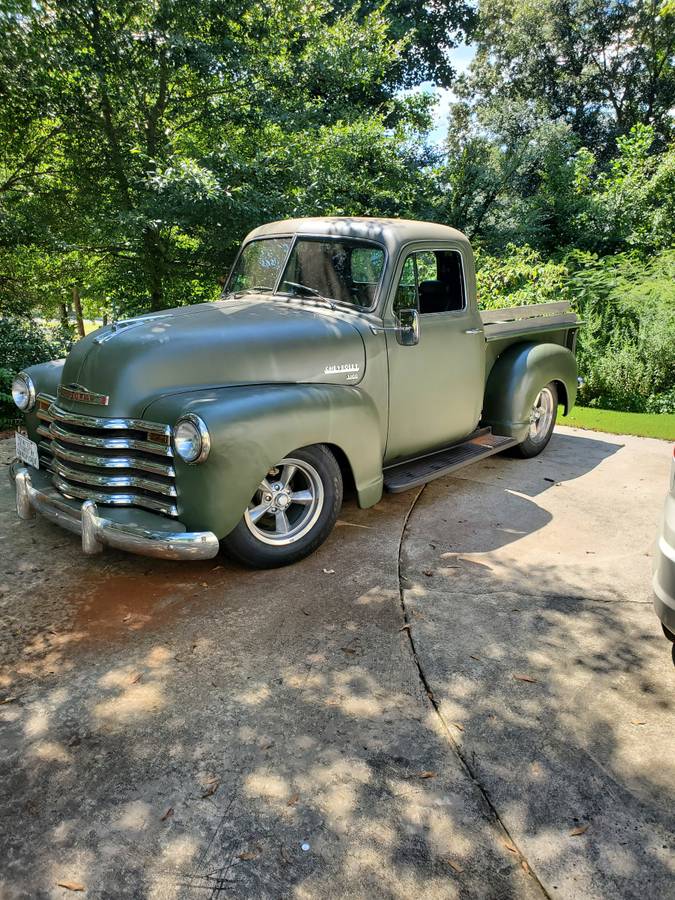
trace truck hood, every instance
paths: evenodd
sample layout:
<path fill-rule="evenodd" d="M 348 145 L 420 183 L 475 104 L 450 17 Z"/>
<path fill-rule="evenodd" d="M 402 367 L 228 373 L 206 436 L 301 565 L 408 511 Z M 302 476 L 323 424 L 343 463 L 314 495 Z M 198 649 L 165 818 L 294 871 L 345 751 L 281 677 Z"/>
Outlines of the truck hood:
<path fill-rule="evenodd" d="M 65 409 L 91 415 L 139 417 L 149 402 L 163 395 L 202 388 L 249 384 L 313 382 L 358 384 L 365 371 L 365 352 L 362 337 L 347 314 L 249 294 L 245 299 L 184 307 L 100 329 L 77 342 L 64 364 L 61 385 L 79 392 L 108 396 L 108 405 L 97 405 L 80 396 L 72 400 L 60 395 L 58 403 Z"/>

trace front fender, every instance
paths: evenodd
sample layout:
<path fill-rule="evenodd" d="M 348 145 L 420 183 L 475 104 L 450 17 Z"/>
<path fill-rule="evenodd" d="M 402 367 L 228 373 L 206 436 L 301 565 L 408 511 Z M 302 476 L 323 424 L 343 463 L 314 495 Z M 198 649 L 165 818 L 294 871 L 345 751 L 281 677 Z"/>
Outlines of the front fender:
<path fill-rule="evenodd" d="M 575 356 L 568 348 L 557 344 L 528 342 L 510 346 L 498 359 L 491 370 L 486 386 L 483 411 L 482 424 L 490 426 L 496 434 L 511 436 L 520 442 L 527 437 L 530 411 L 538 392 L 549 382 L 555 382 L 558 387 L 559 399 L 564 405 L 565 416 L 575 403 L 577 388 L 577 368 Z"/>
<path fill-rule="evenodd" d="M 211 439 L 211 451 L 205 463 L 190 466 L 176 458 L 179 518 L 190 530 L 211 530 L 220 538 L 225 536 L 237 525 L 263 476 L 287 454 L 298 448 L 318 443 L 333 444 L 343 451 L 351 467 L 360 506 L 371 506 L 380 499 L 382 492 L 382 466 L 383 450 L 378 412 L 371 398 L 357 387 L 326 384 L 281 384 L 230 387 L 174 394 L 157 399 L 146 408 L 144 417 L 173 425 L 180 416 L 189 412 L 199 415 L 207 425 Z"/>

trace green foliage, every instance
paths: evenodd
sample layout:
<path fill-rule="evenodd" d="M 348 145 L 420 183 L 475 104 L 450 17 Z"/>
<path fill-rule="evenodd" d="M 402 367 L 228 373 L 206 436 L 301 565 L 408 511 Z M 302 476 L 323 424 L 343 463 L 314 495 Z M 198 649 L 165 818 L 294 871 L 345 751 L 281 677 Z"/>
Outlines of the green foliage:
<path fill-rule="evenodd" d="M 616 156 L 605 170 L 598 170 L 597 162 L 591 151 L 580 151 L 576 161 L 576 194 L 583 199 L 574 223 L 578 230 L 576 245 L 602 252 L 612 252 L 629 246 L 643 251 L 664 249 L 672 245 L 675 232 L 675 141 L 659 153 L 653 153 L 657 137 L 652 126 L 635 125 L 629 134 L 618 139 Z"/>
<path fill-rule="evenodd" d="M 63 357 L 69 351 L 72 341 L 60 328 L 52 329 L 43 328 L 34 322 L 5 317 L 0 319 L 0 406 L 0 427 L 7 427 L 17 420 L 17 410 L 11 396 L 11 383 L 17 372 L 31 365 Z"/>
<path fill-rule="evenodd" d="M 498 257 L 479 249 L 476 251 L 477 279 L 477 292 L 480 307 L 486 309 L 570 300 L 569 272 L 565 264 L 544 259 L 540 253 L 527 245 L 517 246 L 510 243 Z"/>
<path fill-rule="evenodd" d="M 565 121 L 582 143 L 604 157 L 617 135 L 626 135 L 635 124 L 650 122 L 663 143 L 672 137 L 672 109 L 675 104 L 675 68 L 672 61 L 675 38 L 675 15 L 670 4 L 652 0 L 608 3 L 597 0 L 519 0 L 480 0 L 478 7 L 477 53 L 468 75 L 464 80 L 463 93 L 481 106 L 516 101 L 543 104 L 551 121 Z"/>
<path fill-rule="evenodd" d="M 571 273 L 570 285 L 575 305 L 585 323 L 579 346 L 579 365 L 586 381 L 583 394 L 584 402 L 601 407 L 639 412 L 648 411 L 675 412 L 675 250 L 669 250 L 644 260 L 634 254 L 619 254 L 604 258 L 578 253 L 569 258 Z"/>

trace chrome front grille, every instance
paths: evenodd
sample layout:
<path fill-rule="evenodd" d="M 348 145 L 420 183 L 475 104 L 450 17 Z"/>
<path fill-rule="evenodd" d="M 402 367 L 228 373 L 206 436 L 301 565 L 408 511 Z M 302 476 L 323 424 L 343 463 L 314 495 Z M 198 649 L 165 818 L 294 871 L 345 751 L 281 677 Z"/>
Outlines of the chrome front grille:
<path fill-rule="evenodd" d="M 41 465 L 52 473 L 54 485 L 65 496 L 78 499 L 91 499 L 103 505 L 140 507 L 171 516 L 177 516 L 175 476 L 170 426 L 133 419 L 102 418 L 79 415 L 60 409 L 55 402 L 55 398 L 40 394 L 37 399 L 38 434 L 40 439 L 38 445 Z"/>

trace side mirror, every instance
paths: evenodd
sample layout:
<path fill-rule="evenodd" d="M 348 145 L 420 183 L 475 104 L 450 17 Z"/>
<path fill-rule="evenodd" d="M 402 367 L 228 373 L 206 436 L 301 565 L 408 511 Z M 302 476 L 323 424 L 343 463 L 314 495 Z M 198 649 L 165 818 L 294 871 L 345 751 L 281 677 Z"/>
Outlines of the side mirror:
<path fill-rule="evenodd" d="M 413 308 L 411 309 L 401 309 L 398 313 L 397 317 L 398 321 L 397 335 L 397 339 L 400 344 L 404 346 L 413 346 L 419 344 L 420 334 L 419 311 Z"/>

